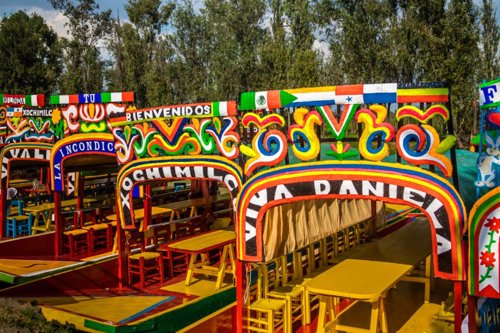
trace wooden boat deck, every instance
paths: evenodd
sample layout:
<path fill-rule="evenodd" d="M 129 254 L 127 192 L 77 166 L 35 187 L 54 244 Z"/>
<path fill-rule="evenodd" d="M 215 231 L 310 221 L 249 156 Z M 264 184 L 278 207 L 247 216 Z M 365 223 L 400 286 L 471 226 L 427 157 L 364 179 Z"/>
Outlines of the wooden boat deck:
<path fill-rule="evenodd" d="M 110 286 L 116 286 L 116 262 L 115 258 L 96 264 L 99 268 L 81 265 L 97 262 L 110 253 L 75 261 L 46 261 L 46 267 L 37 262 L 30 268 L 28 261 L 20 261 L 12 267 L 10 272 L 14 274 L 34 274 L 50 267 L 80 265 L 73 269 L 40 279 L 34 282 L 0 291 L 0 297 L 13 297 L 19 300 L 37 301 L 47 319 L 72 324 L 80 331 L 95 332 L 165 331 L 197 333 L 222 333 L 235 331 L 236 290 L 232 283 L 232 278 L 228 275 L 221 289 L 216 291 L 214 278 L 207 279 L 201 275 L 189 286 L 185 286 L 185 273 L 160 284 L 159 278 L 142 289 L 135 286 L 118 289 Z M 447 332 L 453 330 L 453 324 L 435 320 L 436 313 L 442 312 L 441 305 L 448 297 L 453 288 L 450 281 L 437 279 L 431 296 L 430 303 L 424 304 L 424 287 L 422 283 L 399 282 L 396 287 L 389 292 L 386 302 L 389 332 Z M 341 317 L 341 321 L 347 324 L 354 323 L 358 326 L 369 326 L 369 305 L 365 303 L 357 303 L 346 311 Z M 317 324 L 317 313 L 313 313 L 313 322 L 309 325 L 301 326 L 299 322 L 295 323 L 293 331 L 297 333 L 315 332 Z M 6 268 L 9 262 L 5 258 Z"/>
<path fill-rule="evenodd" d="M 206 318 L 219 306 L 224 303 L 235 304 L 235 288 L 230 284 L 226 282 L 220 290 L 215 291 L 215 280 L 197 280 L 189 286 L 185 286 L 185 276 L 180 275 L 161 285 L 157 282 L 143 290 L 127 288 L 122 289 L 88 290 L 82 290 L 71 295 L 65 295 L 34 298 L 38 303 L 47 319 L 71 323 L 79 330 L 91 332 L 118 332 L 122 329 L 129 329 L 132 325 L 139 331 L 149 328 L 155 327 L 160 331 L 178 331 L 199 319 Z"/>
<path fill-rule="evenodd" d="M 85 257 L 77 259 L 70 259 L 63 257 L 56 259 L 51 256 L 35 256 L 19 258 L 14 257 L 8 258 L 0 258 L 0 282 L 3 282 L 14 285 L 27 282 L 33 280 L 63 272 L 69 270 L 73 270 L 85 265 L 115 257 L 117 256 L 111 252 L 105 252 L 89 257 Z"/>

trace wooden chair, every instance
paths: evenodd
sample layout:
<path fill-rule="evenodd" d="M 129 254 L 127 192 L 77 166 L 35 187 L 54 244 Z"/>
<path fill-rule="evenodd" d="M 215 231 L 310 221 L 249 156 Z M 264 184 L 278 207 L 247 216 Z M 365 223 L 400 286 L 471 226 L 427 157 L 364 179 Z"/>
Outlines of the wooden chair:
<path fill-rule="evenodd" d="M 113 228 L 112 224 L 108 223 L 98 223 L 90 225 L 85 226 L 82 228 L 88 230 L 89 234 L 89 246 L 92 252 L 101 249 L 105 249 L 108 251 L 112 249 L 113 245 Z"/>
<path fill-rule="evenodd" d="M 140 287 L 144 288 L 146 279 L 160 276 L 160 282 L 164 283 L 164 265 L 160 253 L 153 251 L 146 251 L 144 243 L 144 232 L 133 231 L 127 233 L 126 240 L 126 247 L 128 258 L 128 274 L 129 284 L 132 284 L 132 276 L 139 276 L 140 283 Z"/>
<path fill-rule="evenodd" d="M 7 216 L 6 221 L 6 237 L 12 237 L 14 238 L 21 235 L 31 235 L 32 230 L 31 229 L 33 221 L 33 215 L 10 215 L 12 216 Z"/>
<path fill-rule="evenodd" d="M 267 298 L 263 296 L 265 279 L 263 278 L 262 267 L 266 264 L 258 264 L 258 270 L 259 276 L 257 282 L 257 294 L 250 304 L 244 306 L 243 328 L 244 332 L 273 333 L 281 330 L 285 333 L 290 333 L 291 329 L 288 318 L 287 309 L 287 302 L 283 299 L 279 299 Z"/>
<path fill-rule="evenodd" d="M 189 256 L 183 253 L 178 253 L 169 249 L 168 251 L 161 251 L 161 255 L 163 262 L 167 262 L 167 274 L 168 278 L 173 278 L 176 273 L 182 273 L 186 272 L 189 262 Z M 157 246 L 170 242 L 172 239 L 172 234 L 171 229 L 169 224 L 165 226 L 160 226 L 152 228 L 153 234 L 153 243 Z"/>
<path fill-rule="evenodd" d="M 63 241 L 64 247 L 68 249 L 69 255 L 71 258 L 77 255 L 81 255 L 85 254 L 90 255 L 90 249 L 89 245 L 90 243 L 89 238 L 89 234 L 88 230 L 82 229 L 75 229 L 71 230 L 63 231 Z"/>
<path fill-rule="evenodd" d="M 286 300 L 287 314 L 287 326 L 291 328 L 295 321 L 300 320 L 303 326 L 305 323 L 305 290 L 295 278 L 293 272 L 295 268 L 293 264 L 293 260 L 291 261 L 292 275 L 289 271 L 288 256 L 284 255 L 271 261 L 273 270 L 270 270 L 268 264 L 262 265 L 264 284 L 264 288 L 263 292 L 265 297 L 281 299 Z M 270 283 L 270 277 L 274 274 L 273 283 Z"/>

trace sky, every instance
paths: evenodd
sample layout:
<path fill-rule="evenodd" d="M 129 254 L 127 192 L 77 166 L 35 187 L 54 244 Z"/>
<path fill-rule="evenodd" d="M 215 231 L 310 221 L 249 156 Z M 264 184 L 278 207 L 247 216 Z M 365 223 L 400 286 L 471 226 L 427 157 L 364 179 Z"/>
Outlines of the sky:
<path fill-rule="evenodd" d="M 19 10 L 24 10 L 29 14 L 35 12 L 44 18 L 48 25 L 53 28 L 56 33 L 61 36 L 67 37 L 67 32 L 64 23 L 67 22 L 67 18 L 59 12 L 53 9 L 49 2 L 46 0 L 0 0 L 0 17 L 13 13 Z M 101 10 L 111 9 L 115 18 L 119 14 L 121 20 L 126 22 L 127 16 L 124 7 L 128 0 L 96 0 Z M 493 0 L 493 3 L 496 9 L 497 20 L 500 25 L 500 0 Z M 324 45 L 320 45 L 320 41 L 315 41 L 315 48 L 320 49 L 324 49 Z M 483 0 L 474 0 L 475 4 L 480 4 Z"/>

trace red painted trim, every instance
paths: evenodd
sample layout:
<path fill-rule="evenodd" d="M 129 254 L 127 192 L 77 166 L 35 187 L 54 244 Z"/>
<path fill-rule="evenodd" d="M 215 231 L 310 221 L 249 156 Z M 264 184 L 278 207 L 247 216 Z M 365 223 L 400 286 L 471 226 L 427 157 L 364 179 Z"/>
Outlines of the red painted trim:
<path fill-rule="evenodd" d="M 468 326 L 469 332 L 476 332 L 478 329 L 476 320 L 477 308 L 477 300 L 476 296 L 468 295 L 467 307 L 468 313 Z"/>
<path fill-rule="evenodd" d="M 28 283 L 1 290 L 0 291 L 0 297 L 29 297 L 30 299 L 38 297 L 68 297 L 82 295 L 88 295 L 88 291 L 104 292 L 107 288 L 112 289 L 117 287 L 118 284 L 117 275 L 116 257 L 109 260 L 67 271 Z"/>
<path fill-rule="evenodd" d="M 245 273 L 244 266 L 243 262 L 237 259 L 236 262 L 236 296 L 237 300 L 236 311 L 236 333 L 243 333 L 243 305 L 244 283 Z"/>
<path fill-rule="evenodd" d="M 0 241 L 0 254 L 2 254 L 2 258 L 8 258 L 37 259 L 38 257 L 49 258 L 54 258 L 55 254 L 54 244 L 55 232 L 48 232 L 31 236 L 14 238 L 15 239 L 7 239 Z"/>
<path fill-rule="evenodd" d="M 56 257 L 63 256 L 63 226 L 61 212 L 61 192 L 56 191 L 54 194 L 54 201 L 55 235 L 55 241 Z"/>
<path fill-rule="evenodd" d="M 460 281 L 454 281 L 454 332 L 457 333 L 461 333 L 462 315 L 462 282 Z"/>
<path fill-rule="evenodd" d="M 8 188 L 0 188 L 0 239 L 4 238 L 6 234 L 5 230 L 6 212 L 7 189 Z"/>
<path fill-rule="evenodd" d="M 152 189 L 151 184 L 146 184 L 144 187 L 144 214 L 143 227 L 143 231 L 146 231 L 149 225 L 151 225 L 152 203 Z M 148 241 L 145 236 L 144 240 L 145 246 L 147 245 Z"/>
<path fill-rule="evenodd" d="M 429 103 L 436 102 L 436 103 L 440 102 L 445 103 L 449 101 L 448 95 L 415 95 L 413 96 L 398 96 L 397 98 L 397 102 L 400 103 L 412 103 L 416 102 L 423 103 Z"/>
<path fill-rule="evenodd" d="M 124 280 L 128 276 L 125 265 L 126 261 L 125 255 L 124 236 L 118 206 L 118 199 L 115 205 L 115 209 L 117 217 L 116 222 L 117 220 L 117 228 L 116 239 L 118 258 L 118 273 L 117 271 L 118 279 L 118 286 L 120 290 L 129 282 Z M 115 192 L 118 193 L 118 191 Z"/>

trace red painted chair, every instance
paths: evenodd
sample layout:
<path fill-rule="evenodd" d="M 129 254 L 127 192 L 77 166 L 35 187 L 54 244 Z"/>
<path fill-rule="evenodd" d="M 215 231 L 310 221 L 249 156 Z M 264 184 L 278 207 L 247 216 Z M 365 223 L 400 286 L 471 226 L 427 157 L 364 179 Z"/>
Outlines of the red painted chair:
<path fill-rule="evenodd" d="M 132 280 L 133 276 L 139 276 L 140 287 L 144 288 L 146 280 L 156 277 L 160 277 L 160 282 L 164 283 L 164 265 L 160 253 L 153 251 L 146 251 L 144 244 L 144 234 L 141 232 L 133 231 L 128 233 L 127 232 L 126 242 L 126 246 L 128 258 L 128 274 L 129 284 L 132 284 Z"/>
<path fill-rule="evenodd" d="M 63 235 L 64 243 L 64 247 L 68 249 L 69 255 L 71 257 L 78 255 L 83 255 L 85 254 L 90 255 L 89 238 L 89 234 L 88 230 L 82 229 L 73 229 L 75 230 L 64 231 Z"/>

